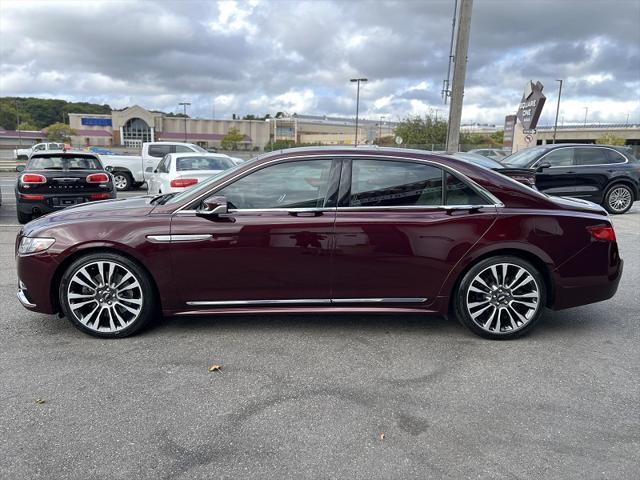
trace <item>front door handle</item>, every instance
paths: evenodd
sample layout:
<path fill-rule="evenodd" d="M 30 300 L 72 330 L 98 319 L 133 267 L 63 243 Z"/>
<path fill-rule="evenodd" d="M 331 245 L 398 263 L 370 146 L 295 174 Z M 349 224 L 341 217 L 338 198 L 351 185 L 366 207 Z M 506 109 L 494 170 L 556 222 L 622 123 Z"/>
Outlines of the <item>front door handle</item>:
<path fill-rule="evenodd" d="M 293 210 L 288 212 L 289 214 L 290 215 L 298 217 L 315 217 L 323 215 L 323 211 L 319 210 Z"/>
<path fill-rule="evenodd" d="M 577 172 L 573 171 L 569 171 L 565 172 L 565 174 L 574 174 Z"/>

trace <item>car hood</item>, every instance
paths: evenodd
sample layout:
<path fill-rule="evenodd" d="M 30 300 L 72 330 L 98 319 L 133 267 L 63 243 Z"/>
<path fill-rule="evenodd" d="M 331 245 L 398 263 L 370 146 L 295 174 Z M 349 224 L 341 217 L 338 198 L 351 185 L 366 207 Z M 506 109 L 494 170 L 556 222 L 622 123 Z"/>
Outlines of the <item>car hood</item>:
<path fill-rule="evenodd" d="M 124 216 L 128 217 L 145 216 L 149 214 L 155 207 L 151 202 L 152 196 L 141 196 L 139 197 L 92 202 L 66 208 L 35 219 L 24 226 L 23 233 L 28 236 L 32 231 L 45 229 L 67 223 L 79 221 L 98 219 L 107 217 L 111 218 Z"/>

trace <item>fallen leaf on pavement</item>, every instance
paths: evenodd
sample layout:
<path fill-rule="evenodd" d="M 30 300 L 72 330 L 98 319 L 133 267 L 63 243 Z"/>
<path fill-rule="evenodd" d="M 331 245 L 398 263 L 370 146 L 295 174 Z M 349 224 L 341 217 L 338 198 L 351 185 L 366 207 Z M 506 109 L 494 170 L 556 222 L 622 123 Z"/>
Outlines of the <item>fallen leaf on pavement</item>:
<path fill-rule="evenodd" d="M 38 398 L 38 399 L 35 400 L 35 403 L 38 404 L 45 404 L 46 402 L 46 400 Z"/>
<path fill-rule="evenodd" d="M 211 365 L 208 370 L 209 372 L 220 371 L 222 367 L 221 365 L 213 364 L 215 365 Z"/>
<path fill-rule="evenodd" d="M 381 441 L 384 441 L 385 435 L 382 431 L 379 436 Z"/>

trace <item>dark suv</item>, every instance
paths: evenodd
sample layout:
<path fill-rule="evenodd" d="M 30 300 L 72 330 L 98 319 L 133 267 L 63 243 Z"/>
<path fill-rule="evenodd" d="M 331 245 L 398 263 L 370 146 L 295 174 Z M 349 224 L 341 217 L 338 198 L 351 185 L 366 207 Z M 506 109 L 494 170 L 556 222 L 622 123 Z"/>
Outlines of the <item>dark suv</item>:
<path fill-rule="evenodd" d="M 640 183 L 640 162 L 628 148 L 614 146 L 579 144 L 556 144 L 539 146 L 520 151 L 504 159 L 502 163 L 510 167 L 536 169 L 536 187 L 544 193 L 559 196 L 578 197 L 600 204 L 612 214 L 621 214 L 627 212 L 639 197 Z"/>

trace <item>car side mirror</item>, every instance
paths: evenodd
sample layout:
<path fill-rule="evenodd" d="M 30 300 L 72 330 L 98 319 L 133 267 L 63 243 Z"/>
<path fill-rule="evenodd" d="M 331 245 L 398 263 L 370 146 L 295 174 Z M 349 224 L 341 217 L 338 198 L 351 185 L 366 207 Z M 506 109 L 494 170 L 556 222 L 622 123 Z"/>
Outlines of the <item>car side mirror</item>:
<path fill-rule="evenodd" d="M 113 167 L 111 166 L 106 166 L 105 168 L 105 172 L 106 171 L 110 173 L 113 171 Z"/>
<path fill-rule="evenodd" d="M 536 171 L 538 173 L 542 173 L 544 169 L 552 167 L 550 166 L 552 165 L 548 162 L 543 162 L 537 166 Z"/>
<path fill-rule="evenodd" d="M 16 172 L 20 173 L 21 172 L 25 170 L 25 165 L 17 165 L 16 168 Z"/>
<path fill-rule="evenodd" d="M 209 216 L 216 216 L 228 213 L 228 208 L 227 201 L 226 197 L 222 196 L 218 196 L 214 195 L 206 198 L 202 202 L 200 206 L 196 211 L 196 215 Z"/>

